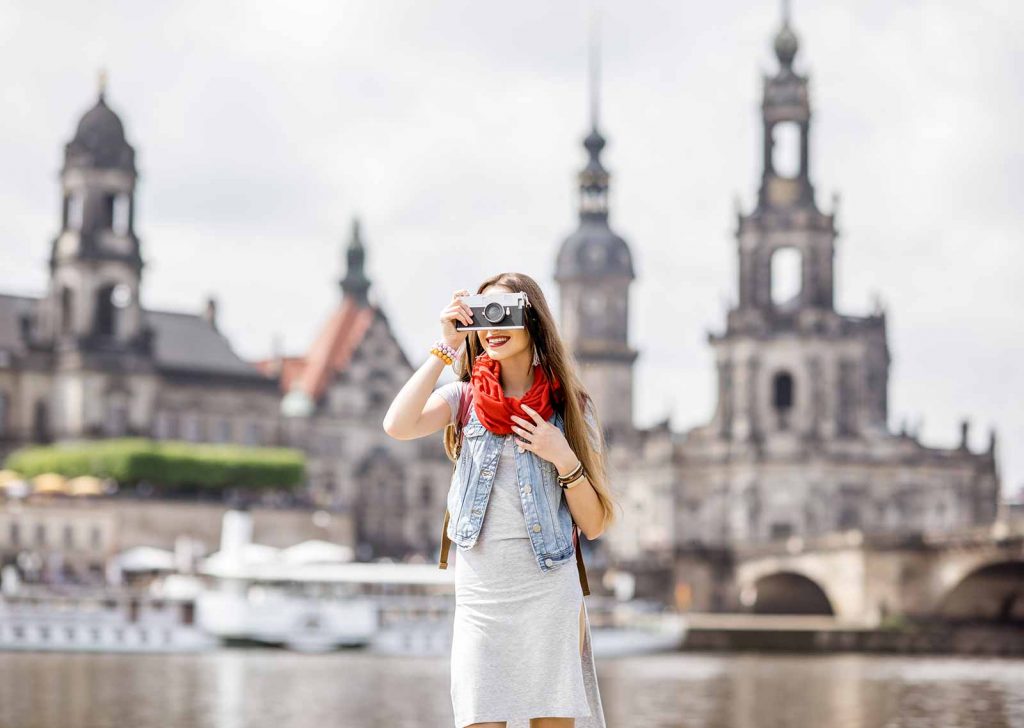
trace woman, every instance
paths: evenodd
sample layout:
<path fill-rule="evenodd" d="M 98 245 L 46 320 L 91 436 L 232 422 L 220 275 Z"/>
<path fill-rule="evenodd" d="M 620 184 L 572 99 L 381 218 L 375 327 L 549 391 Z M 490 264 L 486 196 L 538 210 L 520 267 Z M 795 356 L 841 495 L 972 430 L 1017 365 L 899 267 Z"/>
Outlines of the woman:
<path fill-rule="evenodd" d="M 456 597 L 451 658 L 451 695 L 456 728 L 606 728 L 591 648 L 589 627 L 572 538 L 572 522 L 592 541 L 615 521 L 606 477 L 602 431 L 591 400 L 580 383 L 573 359 L 559 337 L 550 309 L 536 281 L 523 273 L 502 273 L 483 281 L 477 293 L 525 292 L 524 328 L 458 332 L 454 322 L 472 323 L 472 311 L 459 299 L 469 291 L 459 290 L 441 312 L 442 336 L 426 360 L 397 394 L 384 419 L 385 430 L 396 439 L 416 439 L 439 431 L 457 418 L 461 396 L 471 398 L 460 451 L 448 496 L 448 536 L 457 546 L 455 577 Z M 461 379 L 432 391 L 446 362 L 454 366 Z"/>

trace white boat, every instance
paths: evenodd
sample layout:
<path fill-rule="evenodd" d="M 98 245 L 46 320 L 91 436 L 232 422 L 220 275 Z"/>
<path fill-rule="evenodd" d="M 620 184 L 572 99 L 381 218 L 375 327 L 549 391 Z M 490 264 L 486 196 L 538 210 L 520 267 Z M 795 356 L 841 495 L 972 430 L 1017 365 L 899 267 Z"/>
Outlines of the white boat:
<path fill-rule="evenodd" d="M 197 620 L 203 629 L 225 640 L 245 640 L 278 645 L 301 651 L 320 651 L 349 646 L 373 647 L 379 644 L 408 644 L 409 640 L 391 634 L 392 629 L 402 633 L 417 619 L 444 619 L 454 595 L 449 575 L 433 566 L 417 564 L 376 563 L 350 563 L 295 566 L 272 563 L 224 572 L 201 568 L 206 586 L 196 598 Z"/>
<path fill-rule="evenodd" d="M 141 591 L 75 588 L 56 591 L 51 587 L 28 585 L 0 596 L 0 650 L 116 652 L 191 652 L 212 649 L 218 642 L 195 624 L 193 603 L 189 600 L 155 598 Z"/>
<path fill-rule="evenodd" d="M 203 583 L 196 597 L 196 619 L 201 628 L 225 641 L 241 640 L 281 646 L 300 651 L 324 651 L 344 647 L 361 647 L 379 654 L 437 656 L 450 653 L 455 604 L 454 569 L 440 570 L 436 563 L 352 562 L 350 549 L 325 542 L 305 542 L 282 550 L 251 542 L 251 522 L 247 513 L 231 511 L 225 514 L 220 551 L 201 562 L 197 572 Z M 595 596 L 586 597 L 595 657 L 616 656 L 679 649 L 687 627 L 681 615 L 661 611 L 658 605 L 640 600 Z"/>
<path fill-rule="evenodd" d="M 197 621 L 204 630 L 224 641 L 246 640 L 307 652 L 349 647 L 416 652 L 418 642 L 437 642 L 430 630 L 413 630 L 412 625 L 423 620 L 444 622 L 454 595 L 452 572 L 438 569 L 436 565 L 381 562 L 352 562 L 351 549 L 322 541 L 308 541 L 282 550 L 251 542 L 251 521 L 245 512 L 229 511 L 224 516 L 220 551 L 205 559 L 197 569 L 203 585 L 196 599 Z M 450 647 L 450 626 L 447 639 Z"/>

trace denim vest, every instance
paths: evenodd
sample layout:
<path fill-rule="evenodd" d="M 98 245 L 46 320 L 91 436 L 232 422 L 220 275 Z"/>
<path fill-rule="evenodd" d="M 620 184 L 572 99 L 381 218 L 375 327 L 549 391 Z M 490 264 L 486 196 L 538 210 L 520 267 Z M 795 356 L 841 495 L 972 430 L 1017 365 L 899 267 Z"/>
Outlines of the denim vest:
<path fill-rule="evenodd" d="M 525 519 L 525 527 L 537 562 L 543 572 L 555 569 L 571 560 L 574 556 L 573 521 L 562 487 L 557 483 L 557 470 L 553 464 L 528 450 L 520 452 L 513 442 L 519 494 Z M 478 419 L 474 407 L 470 406 L 468 419 L 463 429 L 463 438 L 459 457 L 456 463 L 447 499 L 449 518 L 446 532 L 449 539 L 463 548 L 472 548 L 479 536 L 492 487 L 499 456 L 507 438 L 514 438 L 515 434 L 503 435 L 492 433 Z M 557 410 L 547 421 L 564 433 L 564 422 Z"/>

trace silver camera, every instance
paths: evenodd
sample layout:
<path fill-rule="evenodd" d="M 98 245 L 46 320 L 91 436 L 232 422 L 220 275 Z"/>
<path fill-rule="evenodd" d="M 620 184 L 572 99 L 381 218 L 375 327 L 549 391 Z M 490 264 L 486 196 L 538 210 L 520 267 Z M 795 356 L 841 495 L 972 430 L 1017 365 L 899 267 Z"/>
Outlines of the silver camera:
<path fill-rule="evenodd" d="M 459 300 L 469 306 L 473 315 L 472 324 L 463 324 L 460 320 L 455 320 L 455 329 L 460 331 L 525 328 L 525 307 L 530 306 L 526 293 L 521 292 L 511 293 L 476 294 L 460 297 Z"/>

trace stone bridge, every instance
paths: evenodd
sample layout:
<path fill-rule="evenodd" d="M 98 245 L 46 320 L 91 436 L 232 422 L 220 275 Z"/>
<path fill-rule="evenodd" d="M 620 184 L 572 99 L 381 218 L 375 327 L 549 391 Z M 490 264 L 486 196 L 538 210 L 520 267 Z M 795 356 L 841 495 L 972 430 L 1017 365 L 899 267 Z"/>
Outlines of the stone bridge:
<path fill-rule="evenodd" d="M 760 614 L 798 614 L 833 615 L 839 622 L 874 628 L 888 616 L 1024 622 L 1024 523 L 998 522 L 992 526 L 938 536 L 898 537 L 867 535 L 855 529 L 806 542 L 798 537 L 770 545 L 734 546 L 725 558 L 709 564 L 706 554 L 680 554 L 675 562 L 676 588 L 685 583 L 685 592 L 696 597 L 690 607 L 699 611 L 750 612 Z"/>

